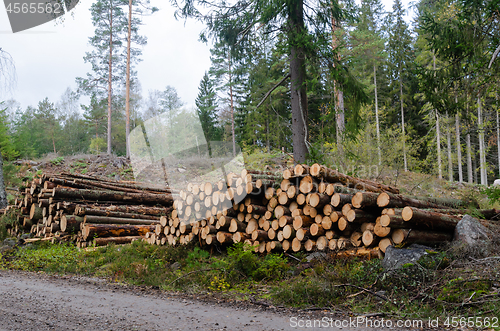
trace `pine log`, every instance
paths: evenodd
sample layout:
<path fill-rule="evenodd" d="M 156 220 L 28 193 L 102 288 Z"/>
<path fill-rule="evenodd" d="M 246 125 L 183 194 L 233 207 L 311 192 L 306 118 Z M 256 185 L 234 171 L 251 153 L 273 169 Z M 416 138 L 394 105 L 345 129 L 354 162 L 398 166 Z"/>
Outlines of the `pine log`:
<path fill-rule="evenodd" d="M 294 217 L 284 215 L 279 218 L 278 223 L 279 227 L 282 228 L 286 226 L 288 224 L 293 224 Z"/>
<path fill-rule="evenodd" d="M 416 243 L 426 245 L 433 245 L 451 241 L 453 236 L 453 234 L 449 232 L 440 232 L 428 231 L 409 229 L 397 229 L 392 232 L 392 240 L 394 244 L 409 243 Z"/>
<path fill-rule="evenodd" d="M 461 217 L 433 212 L 429 211 L 425 211 L 414 207 L 405 207 L 402 212 L 402 217 L 406 222 L 410 222 L 415 225 L 419 227 L 426 227 L 431 229 L 452 230 L 454 229 L 456 225 L 461 219 Z"/>
<path fill-rule="evenodd" d="M 155 231 L 155 225 L 134 225 L 100 224 L 90 224 L 88 223 L 83 226 L 82 235 L 83 239 L 86 240 L 96 237 L 109 237 L 132 236 L 144 236 L 146 233 Z"/>
<path fill-rule="evenodd" d="M 83 189 L 76 189 L 76 190 L 64 188 L 54 188 L 52 195 L 53 197 L 64 198 L 100 201 L 98 200 L 121 201 L 125 202 L 132 201 L 140 203 L 145 203 L 160 204 L 169 206 L 173 204 L 173 199 L 172 195 L 163 194 L 141 193 L 115 192 L 111 191 L 103 191 Z"/>
<path fill-rule="evenodd" d="M 360 209 L 350 209 L 345 216 L 346 219 L 350 222 L 360 223 L 369 222 L 373 222 L 376 220 L 377 216 L 373 214 Z"/>
<path fill-rule="evenodd" d="M 283 237 L 285 240 L 292 239 L 296 236 L 296 230 L 291 226 L 287 224 L 283 229 Z"/>
<path fill-rule="evenodd" d="M 384 192 L 380 194 L 377 199 L 377 204 L 379 207 L 400 208 L 404 207 L 409 206 L 420 208 L 442 208 L 440 209 L 453 208 L 468 207 L 469 203 L 461 200 L 455 199 L 446 199 L 423 197 L 412 197 Z"/>
<path fill-rule="evenodd" d="M 327 249 L 329 244 L 329 242 L 325 236 L 322 236 L 316 239 L 316 248 L 321 251 Z"/>
<path fill-rule="evenodd" d="M 363 233 L 355 231 L 355 232 L 352 233 L 350 237 L 350 240 L 353 246 L 357 247 L 361 246 L 362 242 Z"/>
<path fill-rule="evenodd" d="M 352 194 L 336 193 L 332 195 L 331 200 L 331 205 L 333 205 L 335 207 L 341 207 L 346 204 L 351 203 L 353 195 Z"/>
<path fill-rule="evenodd" d="M 30 208 L 29 218 L 33 221 L 35 221 L 43 218 L 43 208 L 41 208 L 36 204 L 32 204 Z"/>
<path fill-rule="evenodd" d="M 80 230 L 80 225 L 84 222 L 84 218 L 79 216 L 71 215 L 63 215 L 61 218 L 60 223 L 60 227 L 62 232 L 74 233 Z"/>
<path fill-rule="evenodd" d="M 104 246 L 108 245 L 112 243 L 116 245 L 130 244 L 132 242 L 136 240 L 142 240 L 143 237 L 139 236 L 125 236 L 121 237 L 116 237 L 96 238 L 94 239 L 93 244 L 96 246 Z"/>
<path fill-rule="evenodd" d="M 234 234 L 233 232 L 233 237 L 232 239 L 234 243 L 242 242 L 246 240 L 247 239 L 251 238 L 251 236 L 243 232 L 235 232 Z"/>
<path fill-rule="evenodd" d="M 378 246 L 381 252 L 382 251 L 384 254 L 386 251 L 387 247 L 393 245 L 391 238 L 382 238 L 380 241 Z"/>
<path fill-rule="evenodd" d="M 230 222 L 229 231 L 229 232 L 233 233 L 238 232 L 244 232 L 247 226 L 247 225 L 242 222 L 241 222 L 234 218 L 231 218 Z"/>
<path fill-rule="evenodd" d="M 294 217 L 293 226 L 294 229 L 297 230 L 300 228 L 304 227 L 308 227 L 312 224 L 315 223 L 314 218 L 309 217 L 305 215 L 301 216 L 298 216 Z"/>
<path fill-rule="evenodd" d="M 304 194 L 306 194 L 317 190 L 317 185 L 318 185 L 314 179 L 310 176 L 306 176 L 302 178 L 299 183 L 299 191 Z"/>
<path fill-rule="evenodd" d="M 325 233 L 325 229 L 320 225 L 316 223 L 315 223 L 310 226 L 310 231 L 311 235 L 316 237 L 317 236 L 323 236 Z"/>
<path fill-rule="evenodd" d="M 310 196 L 309 200 L 309 204 L 313 207 L 317 208 L 321 208 L 329 203 L 331 199 L 327 194 L 315 193 L 311 193 Z"/>
<path fill-rule="evenodd" d="M 269 240 L 268 235 L 268 233 L 269 232 L 257 229 L 253 231 L 251 235 L 252 240 L 257 241 L 265 241 Z"/>
<path fill-rule="evenodd" d="M 84 223 L 107 224 L 128 224 L 143 225 L 160 224 L 160 220 L 140 219 L 125 218 L 111 217 L 104 216 L 88 215 L 84 215 Z"/>
<path fill-rule="evenodd" d="M 218 233 L 217 231 L 216 237 L 217 241 L 221 244 L 232 244 L 233 242 L 233 235 L 230 233 L 219 231 Z"/>
<path fill-rule="evenodd" d="M 352 206 L 356 208 L 377 207 L 377 199 L 380 195 L 378 193 L 368 192 L 357 192 L 352 198 L 351 200 Z"/>
<path fill-rule="evenodd" d="M 380 224 L 382 223 L 378 222 L 377 222 L 373 230 L 374 233 L 379 237 L 385 237 L 389 235 L 391 231 L 392 228 L 390 227 L 386 227 Z"/>

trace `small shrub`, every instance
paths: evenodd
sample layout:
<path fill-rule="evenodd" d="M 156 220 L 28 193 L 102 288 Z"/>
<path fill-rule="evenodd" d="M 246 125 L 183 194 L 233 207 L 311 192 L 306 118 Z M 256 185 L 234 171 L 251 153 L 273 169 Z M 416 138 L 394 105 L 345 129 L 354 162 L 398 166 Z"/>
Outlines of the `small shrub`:
<path fill-rule="evenodd" d="M 64 157 L 60 156 L 61 157 L 57 157 L 49 161 L 54 165 L 61 165 L 64 161 Z"/>

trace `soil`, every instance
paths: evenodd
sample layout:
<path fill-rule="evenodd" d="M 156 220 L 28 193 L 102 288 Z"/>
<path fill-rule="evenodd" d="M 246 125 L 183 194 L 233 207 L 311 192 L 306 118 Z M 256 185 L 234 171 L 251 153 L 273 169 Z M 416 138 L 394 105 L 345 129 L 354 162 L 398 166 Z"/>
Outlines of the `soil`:
<path fill-rule="evenodd" d="M 275 330 L 315 330 L 319 329 L 338 330 L 374 330 L 379 328 L 326 327 L 321 328 L 307 327 L 293 327 L 290 319 L 297 316 L 297 322 L 315 319 L 330 318 L 334 320 L 349 320 L 349 317 L 326 311 L 303 311 L 237 302 L 222 302 L 172 293 L 168 293 L 155 289 L 111 283 L 103 279 L 78 276 L 58 276 L 36 273 L 2 270 L 0 274 L 0 331 L 9 330 L 138 330 L 242 330 L 254 331 Z"/>

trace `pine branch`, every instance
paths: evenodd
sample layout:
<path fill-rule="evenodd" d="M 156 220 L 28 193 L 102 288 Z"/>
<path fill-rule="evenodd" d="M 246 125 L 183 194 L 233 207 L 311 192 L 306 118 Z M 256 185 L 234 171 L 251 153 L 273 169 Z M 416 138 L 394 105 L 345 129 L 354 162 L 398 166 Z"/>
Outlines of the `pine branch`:
<path fill-rule="evenodd" d="M 273 88 L 266 93 L 264 97 L 259 103 L 256 107 L 257 110 L 261 104 L 268 98 L 273 91 L 283 83 L 286 79 L 290 77 L 290 74 L 288 74 L 280 80 Z"/>

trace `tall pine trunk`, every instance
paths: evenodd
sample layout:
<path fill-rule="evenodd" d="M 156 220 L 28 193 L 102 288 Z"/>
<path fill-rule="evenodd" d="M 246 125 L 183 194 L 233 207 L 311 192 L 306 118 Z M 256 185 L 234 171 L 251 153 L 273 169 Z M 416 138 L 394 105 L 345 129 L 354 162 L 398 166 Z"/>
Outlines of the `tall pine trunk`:
<path fill-rule="evenodd" d="M 486 168 L 485 157 L 484 134 L 483 127 L 482 108 L 481 99 L 479 96 L 477 99 L 478 124 L 478 128 L 479 150 L 480 173 L 481 183 L 483 185 L 487 185 Z"/>
<path fill-rule="evenodd" d="M 448 179 L 450 182 L 453 181 L 453 168 L 452 155 L 451 136 L 451 130 L 450 119 L 447 112 L 446 116 L 447 128 L 447 147 L 448 167 Z"/>
<path fill-rule="evenodd" d="M 436 118 L 436 134 L 437 152 L 438 172 L 438 178 L 442 180 L 442 168 L 441 149 L 441 143 L 440 145 L 441 140 L 440 129 L 439 114 L 436 108 L 435 112 Z"/>
<path fill-rule="evenodd" d="M 0 208 L 4 208 L 7 207 L 8 203 L 4 178 L 3 171 L 3 158 L 1 152 L 0 153 Z"/>
<path fill-rule="evenodd" d="M 402 132 L 403 149 L 404 167 L 404 172 L 408 171 L 407 160 L 406 150 L 405 139 L 406 141 L 405 134 L 405 126 L 404 115 L 403 94 L 402 73 L 401 69 L 400 71 L 399 69 L 399 75 L 400 95 L 400 102 L 401 112 Z"/>
<path fill-rule="evenodd" d="M 233 95 L 232 82 L 231 60 L 231 51 L 229 50 L 228 58 L 229 70 L 229 79 L 230 99 L 230 107 L 231 121 L 231 125 L 232 141 L 233 157 L 237 156 L 236 155 L 236 151 L 235 134 L 234 113 Z"/>
<path fill-rule="evenodd" d="M 130 129 L 130 70 L 131 62 L 130 64 L 131 58 L 131 34 L 132 12 L 132 0 L 129 0 L 128 30 L 127 47 L 127 52 L 126 75 L 126 157 L 130 159 L 130 143 L 129 139 Z"/>
<path fill-rule="evenodd" d="M 112 109 L 112 68 L 113 60 L 112 62 L 113 50 L 113 4 L 110 0 L 110 7 L 109 24 L 110 28 L 109 45 L 108 71 L 108 112 L 107 117 L 108 115 L 107 132 L 107 154 L 111 154 L 111 123 L 112 123 L 111 119 Z"/>
<path fill-rule="evenodd" d="M 343 96 L 343 92 L 340 88 L 338 83 L 335 79 L 333 82 L 334 90 L 335 113 L 336 127 L 336 134 L 337 148 L 339 155 L 343 156 L 343 136 L 345 128 L 344 100 Z M 337 28 L 337 22 L 332 13 L 331 17 L 332 33 L 332 50 L 335 54 L 337 47 L 337 39 L 335 35 Z M 340 55 L 338 55 L 336 60 L 340 61 Z M 335 67 L 335 61 L 332 66 Z M 333 2 L 332 7 L 333 9 Z"/>
<path fill-rule="evenodd" d="M 291 48 L 290 51 L 290 66 L 291 88 L 292 131 L 293 153 L 295 161 L 301 163 L 305 162 L 308 151 L 306 140 L 307 138 L 307 99 L 305 81 L 305 53 L 303 48 L 300 43 L 301 37 L 305 31 L 303 12 L 303 0 L 292 1 L 289 10 L 289 36 Z"/>
<path fill-rule="evenodd" d="M 458 168 L 459 182 L 462 183 L 463 181 L 462 157 L 461 145 L 460 134 L 460 121 L 458 113 L 455 116 L 455 126 L 456 138 L 457 158 Z"/>
<path fill-rule="evenodd" d="M 378 165 L 380 166 L 382 162 L 381 155 L 381 151 L 380 130 L 379 122 L 378 105 L 378 97 L 377 90 L 376 69 L 376 65 L 373 66 L 374 72 L 374 85 L 375 103 L 375 107 L 376 127 L 377 143 L 378 161 Z"/>
<path fill-rule="evenodd" d="M 473 184 L 474 180 L 473 179 L 473 172 L 472 159 L 472 155 L 471 140 L 470 133 L 467 133 L 466 138 L 467 161 L 468 179 L 468 183 Z"/>
<path fill-rule="evenodd" d="M 497 140 L 497 145 L 498 159 L 499 175 L 500 177 L 500 123 L 499 118 L 498 99 L 498 94 L 496 91 L 495 96 L 497 105 L 496 110 L 496 122 Z"/>
<path fill-rule="evenodd" d="M 436 134 L 437 152 L 438 172 L 438 178 L 442 180 L 442 169 L 441 148 L 441 138 L 440 129 L 439 114 L 437 109 L 435 110 L 436 120 Z M 433 69 L 435 73 L 436 67 L 436 60 L 435 53 L 433 50 Z M 437 89 L 434 90 L 437 92 Z"/>

